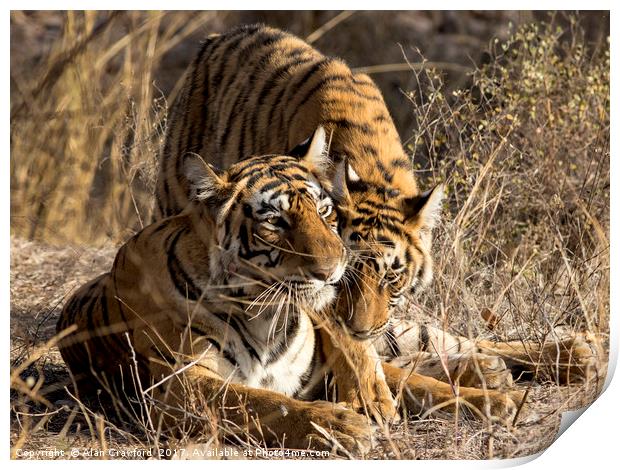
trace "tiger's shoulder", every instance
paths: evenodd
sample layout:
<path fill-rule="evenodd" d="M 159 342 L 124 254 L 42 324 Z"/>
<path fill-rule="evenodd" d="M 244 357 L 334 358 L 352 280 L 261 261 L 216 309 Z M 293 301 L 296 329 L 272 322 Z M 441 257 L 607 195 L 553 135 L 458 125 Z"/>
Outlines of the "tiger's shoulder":
<path fill-rule="evenodd" d="M 103 274 L 80 287 L 65 304 L 56 325 L 57 332 L 62 338 L 59 343 L 61 355 L 78 382 L 88 384 L 96 373 L 109 378 L 124 374 L 134 374 L 135 364 L 143 379 L 148 380 L 150 364 L 149 360 L 154 344 L 173 346 L 175 341 L 172 325 L 177 321 L 179 307 L 185 299 L 196 300 L 202 295 L 196 284 L 190 261 L 208 263 L 208 257 L 201 248 L 191 220 L 191 209 L 182 214 L 159 221 L 147 227 L 127 241 L 118 251 L 109 272 Z"/>

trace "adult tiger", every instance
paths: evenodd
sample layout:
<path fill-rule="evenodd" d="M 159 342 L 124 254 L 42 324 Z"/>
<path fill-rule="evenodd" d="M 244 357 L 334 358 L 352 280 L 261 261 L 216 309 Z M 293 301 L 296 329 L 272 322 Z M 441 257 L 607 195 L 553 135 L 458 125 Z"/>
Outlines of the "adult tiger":
<path fill-rule="evenodd" d="M 189 183 L 182 171 L 184 160 L 193 153 L 207 155 L 215 166 L 225 168 L 247 155 L 288 152 L 309 136 L 318 125 L 324 126 L 330 138 L 330 155 L 334 164 L 344 160 L 345 164 L 330 166 L 330 176 L 337 171 L 343 172 L 341 185 L 335 189 L 340 220 L 340 235 L 355 257 L 350 262 L 350 274 L 338 298 L 337 314 L 350 334 L 361 339 L 375 337 L 387 327 L 390 309 L 411 288 L 427 284 L 432 278 L 432 259 L 430 253 L 430 233 L 440 208 L 442 186 L 425 193 L 420 192 L 398 134 L 379 90 L 367 75 L 353 73 L 343 61 L 324 56 L 300 39 L 283 31 L 260 25 L 249 25 L 207 38 L 188 71 L 182 91 L 172 108 L 165 142 L 160 160 L 160 170 L 156 190 L 156 219 L 177 214 L 187 205 L 190 194 Z"/>
<path fill-rule="evenodd" d="M 204 411 L 211 405 L 224 416 L 234 433 L 247 433 L 271 445 L 301 448 L 332 446 L 317 436 L 312 422 L 328 430 L 350 451 L 369 442 L 370 430 L 365 417 L 352 410 L 316 399 L 326 398 L 324 379 L 330 366 L 314 324 L 330 320 L 318 314 L 335 296 L 334 284 L 340 280 L 346 265 L 346 253 L 336 231 L 337 222 L 331 199 L 323 188 L 332 188 L 326 174 L 325 133 L 319 129 L 302 158 L 279 156 L 251 157 L 218 174 L 196 157 L 183 162 L 193 199 L 181 213 L 147 226 L 120 249 L 111 270 L 82 287 L 65 305 L 57 326 L 58 332 L 74 330 L 58 346 L 79 387 L 89 384 L 122 392 L 137 392 L 153 401 L 151 424 L 157 430 L 162 422 L 166 433 L 203 429 L 213 424 Z M 409 408 L 418 409 L 445 401 L 455 408 L 452 386 L 405 370 L 385 366 L 394 393 L 404 384 L 413 391 L 403 398 Z M 516 394 L 462 387 L 459 395 L 482 412 L 488 405 L 490 415 L 511 418 L 516 410 Z M 357 341 L 348 351 L 364 352 Z M 342 340 L 354 341 L 344 334 Z"/>

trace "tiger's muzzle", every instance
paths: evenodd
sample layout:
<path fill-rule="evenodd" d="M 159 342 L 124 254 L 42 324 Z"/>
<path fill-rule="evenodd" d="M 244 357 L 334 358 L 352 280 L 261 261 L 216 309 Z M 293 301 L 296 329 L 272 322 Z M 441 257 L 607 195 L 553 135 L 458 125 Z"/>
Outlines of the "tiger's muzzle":
<path fill-rule="evenodd" d="M 373 338 L 383 333 L 388 325 L 390 316 L 389 293 L 380 283 L 373 271 L 367 266 L 357 273 L 353 273 L 353 278 L 340 283 L 340 292 L 336 306 L 336 318 L 350 336 L 356 339 L 365 340 Z"/>

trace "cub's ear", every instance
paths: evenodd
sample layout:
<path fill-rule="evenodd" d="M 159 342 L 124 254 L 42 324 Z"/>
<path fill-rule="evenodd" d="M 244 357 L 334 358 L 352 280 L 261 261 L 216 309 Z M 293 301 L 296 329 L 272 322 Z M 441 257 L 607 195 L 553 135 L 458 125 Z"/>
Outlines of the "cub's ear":
<path fill-rule="evenodd" d="M 329 165 L 330 161 L 327 152 L 327 146 L 326 133 L 323 127 L 319 126 L 311 136 L 298 145 L 287 154 L 296 157 L 307 164 L 311 168 L 320 172 L 324 173 Z"/>
<path fill-rule="evenodd" d="M 441 182 L 432 189 L 421 194 L 405 200 L 404 207 L 405 218 L 409 222 L 414 223 L 423 229 L 430 230 L 434 228 L 440 216 L 441 210 L 441 205 L 444 195 L 444 186 Z"/>
<path fill-rule="evenodd" d="M 227 180 L 226 174 L 216 168 L 212 165 L 206 162 L 199 156 L 195 154 L 186 156 L 184 164 L 184 173 L 190 185 L 190 199 L 201 201 L 220 201 L 228 196 L 232 186 Z"/>
<path fill-rule="evenodd" d="M 347 203 L 350 199 L 350 194 L 349 189 L 353 187 L 360 182 L 360 178 L 348 161 L 347 156 L 342 156 L 340 160 L 336 164 L 336 171 L 335 171 L 332 183 L 332 195 L 339 203 Z"/>

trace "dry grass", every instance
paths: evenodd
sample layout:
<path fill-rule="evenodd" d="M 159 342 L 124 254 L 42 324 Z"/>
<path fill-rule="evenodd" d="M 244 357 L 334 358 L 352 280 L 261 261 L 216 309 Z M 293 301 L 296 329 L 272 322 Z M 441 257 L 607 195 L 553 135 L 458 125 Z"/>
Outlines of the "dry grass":
<path fill-rule="evenodd" d="M 151 196 L 156 170 L 156 155 L 162 138 L 167 106 L 177 94 L 185 68 L 196 52 L 200 41 L 209 34 L 223 31 L 236 24 L 262 21 L 311 39 L 314 45 L 327 54 L 344 57 L 353 68 L 404 61 L 398 44 L 414 44 L 423 48 L 425 55 L 449 74 L 451 88 L 470 81 L 466 73 L 483 58 L 486 39 L 493 36 L 506 37 L 508 21 L 531 20 L 534 14 L 523 12 L 460 12 L 357 12 L 353 14 L 318 11 L 282 12 L 273 11 L 211 12 L 28 12 L 12 11 L 11 16 L 11 206 L 13 234 L 54 244 L 120 242 L 148 221 L 152 204 Z M 401 91 L 415 85 L 414 76 L 400 65 L 400 71 L 389 73 L 378 71 L 373 75 L 380 86 L 402 135 L 408 135 L 414 123 L 412 113 L 404 106 Z M 594 17 L 594 31 L 601 32 L 600 17 Z M 387 46 L 377 48 L 379 42 Z"/>
<path fill-rule="evenodd" d="M 149 217 L 157 163 L 157 153 L 164 134 L 166 101 L 154 83 L 154 73 L 163 55 L 201 27 L 214 13 L 208 12 L 175 17 L 164 22 L 163 13 L 115 12 L 102 18 L 99 12 L 67 12 L 61 39 L 55 42 L 38 76 L 34 74 L 23 81 L 13 80 L 15 98 L 11 108 L 11 171 L 13 231 L 30 239 L 41 239 L 55 243 L 119 241 L 144 226 Z"/>
<path fill-rule="evenodd" d="M 449 188 L 443 219 L 435 240 L 436 276 L 432 287 L 400 313 L 467 336 L 546 341 L 560 331 L 590 331 L 600 336 L 603 350 L 608 351 L 609 309 L 609 42 L 587 43 L 576 22 L 561 30 L 552 23 L 515 29 L 507 41 L 491 42 L 487 64 L 475 70 L 470 85 L 458 91 L 444 84 L 442 74 L 419 64 L 423 59 L 406 54 L 419 65 L 411 66 L 411 92 L 401 96 L 400 104 L 415 121 L 415 132 L 403 138 L 414 156 L 414 168 L 425 185 L 444 180 Z M 185 447 L 189 439 L 165 444 L 139 422 L 122 425 L 90 411 L 63 390 L 71 381 L 53 343 L 54 325 L 63 301 L 75 288 L 109 268 L 118 243 L 148 220 L 157 151 L 165 124 L 166 103 L 151 82 L 163 53 L 213 19 L 205 12 L 203 17 L 126 13 L 106 19 L 77 13 L 68 15 L 61 41 L 54 43 L 41 73 L 30 82 L 18 82 L 11 108 L 11 206 L 12 210 L 11 283 L 11 365 L 14 371 L 11 396 L 11 444 L 13 449 L 141 449 Z M 554 366 L 543 367 L 534 379 L 519 386 L 529 389 L 528 404 L 515 428 L 443 417 L 405 421 L 382 436 L 368 458 L 504 458 L 531 454 L 544 448 L 553 440 L 562 410 L 581 407 L 596 398 L 608 358 L 600 357 L 600 378 L 582 386 L 560 387 L 553 384 Z M 216 431 L 193 444 L 207 449 L 219 435 Z M 114 26 L 123 21 L 131 35 L 120 34 Z M 103 248 L 79 245 L 87 241 Z"/>
<path fill-rule="evenodd" d="M 409 143 L 417 158 L 427 159 L 430 170 L 418 170 L 421 177 L 448 182 L 448 216 L 436 243 L 439 255 L 436 281 L 419 306 L 422 312 L 441 321 L 444 326 L 472 337 L 487 333 L 490 325 L 499 338 L 545 337 L 558 327 L 606 334 L 608 330 L 609 293 L 609 50 L 603 45 L 591 55 L 585 52 L 577 30 L 569 43 L 560 40 L 565 35 L 553 25 L 520 28 L 506 44 L 496 46 L 501 52 L 486 66 L 476 72 L 471 90 L 455 92 L 453 101 L 443 96 L 440 78 L 432 72 L 417 73 L 420 85 L 416 95 L 423 104 L 413 105 L 420 127 Z M 492 326 L 482 315 L 493 318 Z"/>

